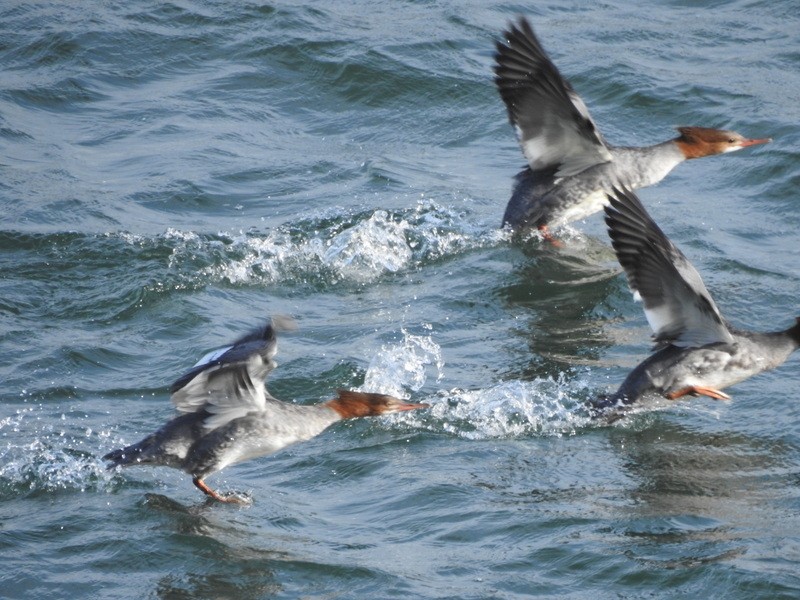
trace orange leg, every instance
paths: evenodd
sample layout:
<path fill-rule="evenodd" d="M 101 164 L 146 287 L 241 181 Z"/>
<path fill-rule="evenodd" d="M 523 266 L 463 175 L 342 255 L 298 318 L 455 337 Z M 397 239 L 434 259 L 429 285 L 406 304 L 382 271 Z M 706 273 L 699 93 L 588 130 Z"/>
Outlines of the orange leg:
<path fill-rule="evenodd" d="M 721 391 L 712 388 L 697 386 L 688 386 L 665 395 L 669 400 L 675 400 L 686 395 L 702 395 L 721 400 L 730 400 L 731 397 Z"/>
<path fill-rule="evenodd" d="M 226 497 L 221 495 L 209 487 L 207 485 L 201 478 L 196 477 L 192 479 L 193 484 L 205 494 L 215 500 L 226 503 L 232 503 L 243 504 L 246 502 L 235 496 Z"/>
<path fill-rule="evenodd" d="M 538 229 L 543 239 L 551 244 L 556 248 L 563 247 L 564 243 L 559 240 L 550 233 L 547 225 L 539 225 Z"/>

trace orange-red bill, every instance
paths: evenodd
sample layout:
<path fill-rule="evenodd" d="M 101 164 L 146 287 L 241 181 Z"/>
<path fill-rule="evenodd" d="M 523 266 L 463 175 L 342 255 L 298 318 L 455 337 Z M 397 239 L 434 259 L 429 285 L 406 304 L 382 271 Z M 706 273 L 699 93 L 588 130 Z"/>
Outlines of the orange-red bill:
<path fill-rule="evenodd" d="M 406 411 L 425 408 L 429 408 L 430 406 L 429 404 L 421 403 L 404 403 L 397 406 L 395 410 L 402 411 Z"/>
<path fill-rule="evenodd" d="M 740 145 L 743 147 L 760 144 L 768 143 L 772 141 L 772 138 L 762 138 L 760 139 L 746 139 L 740 142 Z"/>

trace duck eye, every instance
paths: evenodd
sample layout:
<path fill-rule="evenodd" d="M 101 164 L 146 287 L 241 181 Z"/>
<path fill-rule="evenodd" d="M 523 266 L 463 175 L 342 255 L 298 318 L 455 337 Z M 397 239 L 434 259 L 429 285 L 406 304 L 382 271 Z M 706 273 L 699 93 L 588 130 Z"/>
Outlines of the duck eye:
<path fill-rule="evenodd" d="M 733 138 L 729 138 L 728 141 L 728 143 L 732 144 L 736 142 L 737 141 Z"/>

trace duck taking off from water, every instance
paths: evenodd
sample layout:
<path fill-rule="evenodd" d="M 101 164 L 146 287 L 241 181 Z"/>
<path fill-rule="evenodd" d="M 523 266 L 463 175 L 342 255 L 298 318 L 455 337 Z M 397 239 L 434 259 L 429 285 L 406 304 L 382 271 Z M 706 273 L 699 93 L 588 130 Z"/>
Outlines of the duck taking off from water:
<path fill-rule="evenodd" d="M 703 395 L 717 399 L 730 399 L 722 390 L 759 373 L 780 366 L 800 345 L 800 318 L 787 330 L 765 333 L 738 330 L 726 324 L 697 271 L 684 255 L 666 236 L 648 214 L 635 194 L 628 190 L 614 190 L 608 195 L 609 204 L 605 207 L 606 221 L 613 248 L 623 268 L 635 297 L 643 301 L 645 315 L 653 331 L 656 347 L 653 354 L 633 369 L 615 393 L 595 400 L 592 409 L 595 415 L 636 403 L 643 395 L 654 394 L 673 400 L 689 395 Z"/>
<path fill-rule="evenodd" d="M 656 184 L 684 160 L 730 152 L 749 146 L 766 143 L 771 139 L 748 139 L 735 132 L 701 127 L 679 127 L 677 138 L 646 147 L 614 147 L 605 142 L 583 102 L 546 54 L 528 21 L 521 16 L 518 23 L 510 26 L 496 46 L 495 81 L 528 164 L 516 177 L 514 189 L 503 218 L 503 225 L 519 231 L 537 227 L 549 240 L 548 227 L 557 227 L 599 211 L 606 202 L 606 194 L 615 187 L 633 189 Z"/>
<path fill-rule="evenodd" d="M 223 496 L 207 486 L 205 478 L 229 465 L 273 453 L 289 445 L 312 438 L 337 421 L 344 419 L 379 415 L 425 408 L 427 404 L 409 403 L 387 395 L 340 390 L 336 399 L 314 405 L 297 405 L 274 399 L 265 388 L 264 378 L 277 365 L 273 359 L 277 350 L 277 332 L 295 329 L 294 321 L 285 317 L 276 317 L 262 327 L 235 341 L 231 346 L 209 353 L 170 387 L 171 400 L 181 414 L 138 443 L 108 453 L 102 458 L 110 462 L 109 467 L 142 465 L 167 466 L 182 470 L 192 476 L 194 485 L 208 496 L 218 501 L 242 503 L 237 496 Z"/>

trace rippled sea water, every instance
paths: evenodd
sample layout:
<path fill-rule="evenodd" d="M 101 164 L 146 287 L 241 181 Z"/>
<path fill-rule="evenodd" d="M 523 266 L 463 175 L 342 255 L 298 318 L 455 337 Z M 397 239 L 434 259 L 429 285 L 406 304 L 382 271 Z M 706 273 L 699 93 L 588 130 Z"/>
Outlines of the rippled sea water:
<path fill-rule="evenodd" d="M 655 218 L 698 267 L 724 313 L 734 324 L 765 330 L 784 328 L 800 313 L 798 267 L 800 240 L 800 18 L 793 0 L 574 3 L 398 2 L 255 3 L 188 0 L 180 2 L 4 3 L 0 11 L 0 596 L 10 598 L 414 598 L 641 597 L 794 598 L 800 594 L 800 378 L 797 355 L 781 368 L 733 387 L 731 403 L 700 399 L 641 412 L 608 427 L 591 424 L 580 407 L 586 399 L 615 387 L 649 349 L 649 329 L 618 271 L 599 214 L 566 230 L 564 250 L 513 240 L 497 228 L 522 158 L 491 78 L 493 41 L 516 14 L 526 14 L 612 144 L 645 144 L 669 138 L 675 125 L 725 126 L 752 137 L 774 136 L 773 144 L 682 165 L 661 184 L 640 193 Z M 105 472 L 100 456 L 155 429 L 172 415 L 167 386 L 207 351 L 230 341 L 273 314 L 293 314 L 301 329 L 280 339 L 279 366 L 267 383 L 275 396 L 302 404 L 325 400 L 340 386 L 393 393 L 432 404 L 430 411 L 339 424 L 310 442 L 233 467 L 209 479 L 217 489 L 245 491 L 255 502 L 246 508 L 206 503 L 184 474 L 163 468 Z"/>

